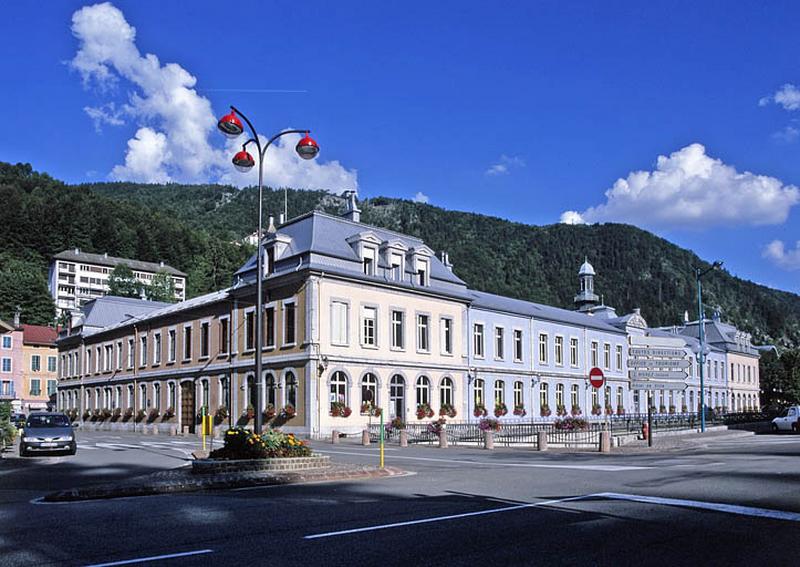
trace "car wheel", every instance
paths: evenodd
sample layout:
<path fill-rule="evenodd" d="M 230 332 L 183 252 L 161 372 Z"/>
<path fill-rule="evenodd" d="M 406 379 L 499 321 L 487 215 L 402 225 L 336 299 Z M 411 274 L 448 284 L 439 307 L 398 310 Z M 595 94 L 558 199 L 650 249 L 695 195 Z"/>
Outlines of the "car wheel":
<path fill-rule="evenodd" d="M 773 423 L 771 426 L 771 428 L 772 432 L 777 433 L 779 429 L 777 425 L 778 424 Z"/>
<path fill-rule="evenodd" d="M 20 457 L 26 457 L 28 456 L 28 452 L 23 445 L 20 445 L 19 452 Z"/>
<path fill-rule="evenodd" d="M 798 433 L 798 423 L 796 422 L 792 424 L 792 430 L 794 433 Z"/>
<path fill-rule="evenodd" d="M 76 445 L 74 445 L 70 447 L 67 454 L 70 455 L 75 455 L 77 450 L 77 449 Z"/>

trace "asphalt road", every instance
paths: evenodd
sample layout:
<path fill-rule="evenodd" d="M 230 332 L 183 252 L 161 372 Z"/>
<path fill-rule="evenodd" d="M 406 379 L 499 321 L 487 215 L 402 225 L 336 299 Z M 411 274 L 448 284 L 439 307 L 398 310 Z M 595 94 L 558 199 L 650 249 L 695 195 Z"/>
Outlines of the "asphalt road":
<path fill-rule="evenodd" d="M 539 453 L 522 450 L 439 449 L 423 447 L 387 450 L 387 463 L 412 472 L 406 476 L 360 482 L 302 485 L 52 505 L 30 503 L 34 497 L 52 489 L 47 482 L 90 481 L 116 474 L 146 472 L 157 466 L 181 466 L 180 444 L 162 449 L 137 445 L 154 439 L 125 437 L 115 451 L 87 435 L 82 441 L 97 448 L 80 451 L 71 474 L 58 472 L 70 463 L 33 463 L 22 468 L 0 468 L 0 565 L 90 565 L 164 556 L 163 565 L 264 565 L 563 564 L 600 565 L 785 565 L 800 540 L 800 437 L 783 435 L 709 440 L 708 445 L 656 453 L 596 454 Z M 341 462 L 377 462 L 377 449 L 348 444 L 315 446 Z M 87 464 L 95 459 L 112 472 L 97 476 Z M 5 498 L 18 491 L 26 479 L 33 479 L 22 497 Z"/>

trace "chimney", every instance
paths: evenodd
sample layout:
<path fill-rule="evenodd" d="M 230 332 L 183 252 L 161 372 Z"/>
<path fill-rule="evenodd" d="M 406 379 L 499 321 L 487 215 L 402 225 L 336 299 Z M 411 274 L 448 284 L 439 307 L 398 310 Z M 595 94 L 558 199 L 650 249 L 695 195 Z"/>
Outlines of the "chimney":
<path fill-rule="evenodd" d="M 165 265 L 164 261 L 162 261 L 164 260 L 160 261 L 160 267 L 164 267 Z"/>
<path fill-rule="evenodd" d="M 20 322 L 21 310 L 19 306 L 17 306 L 13 317 L 13 325 L 16 329 L 20 327 Z"/>
<path fill-rule="evenodd" d="M 104 258 L 108 258 L 108 253 L 106 252 L 104 252 Z"/>
<path fill-rule="evenodd" d="M 279 213 L 278 220 L 278 226 L 280 226 L 284 224 L 285 220 L 284 214 L 283 213 Z"/>
<path fill-rule="evenodd" d="M 343 215 L 344 218 L 354 222 L 360 222 L 360 215 L 361 211 L 358 207 L 356 201 L 356 191 L 352 191 L 348 190 L 348 191 L 343 192 L 342 196 L 347 200 L 347 203 L 345 211 Z"/>
<path fill-rule="evenodd" d="M 80 253 L 80 249 L 77 247 L 73 249 L 75 250 L 74 251 L 75 255 L 78 255 Z"/>
<path fill-rule="evenodd" d="M 640 316 L 641 314 L 641 309 L 639 308 L 634 308 L 633 311 L 634 314 Z"/>
<path fill-rule="evenodd" d="M 449 259 L 449 253 L 444 251 L 441 252 L 443 266 L 444 265 L 451 273 L 453 270 L 453 266 Z"/>
<path fill-rule="evenodd" d="M 269 219 L 269 223 L 267 228 L 266 231 L 267 234 L 275 234 L 276 232 L 276 228 L 274 222 L 274 218 L 273 216 L 269 216 L 268 221 Z"/>

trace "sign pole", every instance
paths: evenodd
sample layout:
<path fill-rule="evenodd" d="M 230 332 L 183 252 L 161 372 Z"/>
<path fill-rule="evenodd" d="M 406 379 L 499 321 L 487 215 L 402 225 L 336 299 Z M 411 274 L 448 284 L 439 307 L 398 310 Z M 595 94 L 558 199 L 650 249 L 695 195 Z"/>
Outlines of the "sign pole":
<path fill-rule="evenodd" d="M 653 440 L 652 421 L 652 391 L 648 390 L 647 406 L 647 412 L 648 434 L 648 447 L 652 447 Z"/>
<path fill-rule="evenodd" d="M 383 411 L 381 411 L 380 416 L 380 430 L 379 441 L 380 463 L 380 468 L 384 470 L 384 422 Z"/>

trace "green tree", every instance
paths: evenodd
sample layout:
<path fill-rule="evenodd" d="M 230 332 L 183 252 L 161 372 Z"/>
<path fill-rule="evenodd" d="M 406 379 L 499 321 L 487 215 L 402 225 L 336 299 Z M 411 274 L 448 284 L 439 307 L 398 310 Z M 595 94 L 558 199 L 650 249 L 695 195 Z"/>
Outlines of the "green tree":
<path fill-rule="evenodd" d="M 52 324 L 55 316 L 55 307 L 47 286 L 44 272 L 39 263 L 15 258 L 4 254 L 0 254 L 0 318 L 11 321 L 18 306 L 21 312 L 21 321 L 30 324 L 47 325 Z"/>
<path fill-rule="evenodd" d="M 143 288 L 141 283 L 136 278 L 131 268 L 126 264 L 119 264 L 113 268 L 110 273 L 108 281 L 109 287 L 109 294 L 114 296 L 136 298 L 140 297 Z"/>
<path fill-rule="evenodd" d="M 16 427 L 13 426 L 10 421 L 12 410 L 10 402 L 5 401 L 0 403 L 0 451 L 5 446 L 10 445 L 13 441 L 16 434 Z"/>
<path fill-rule="evenodd" d="M 772 351 L 763 354 L 760 360 L 760 379 L 762 395 L 762 404 L 766 407 L 778 408 L 800 403 L 800 349 L 786 349 L 778 356 Z"/>
<path fill-rule="evenodd" d="M 171 303 L 175 302 L 175 285 L 171 275 L 167 271 L 160 270 L 154 275 L 152 282 L 146 289 L 146 294 L 149 300 L 153 301 L 166 302 Z"/>

